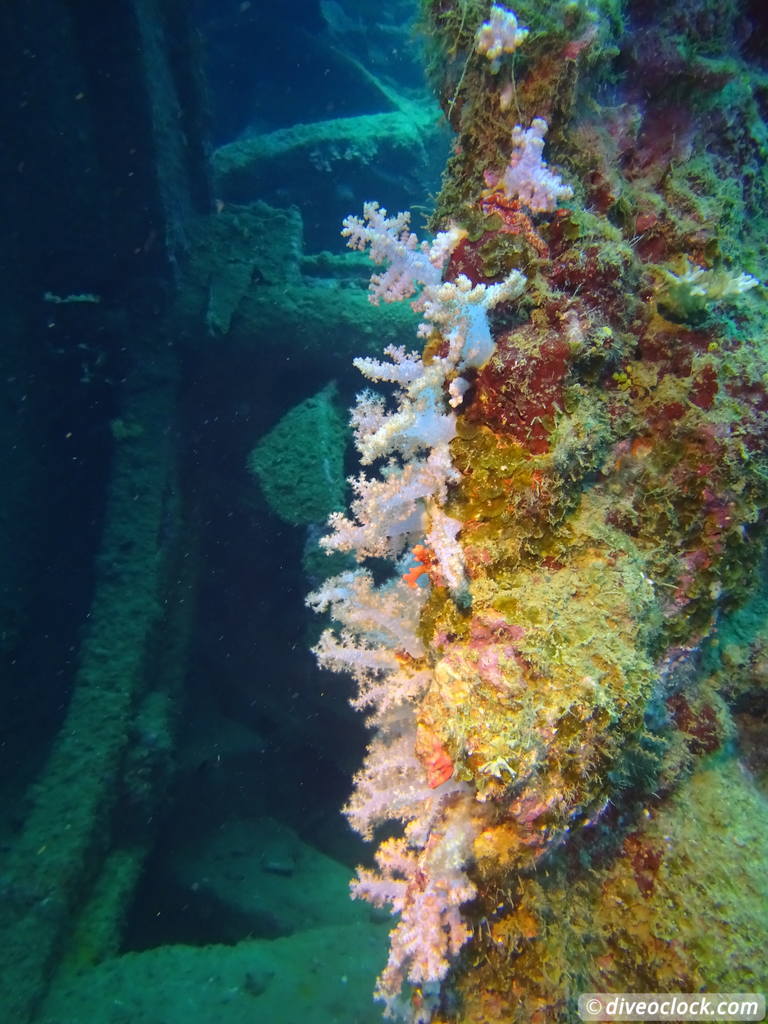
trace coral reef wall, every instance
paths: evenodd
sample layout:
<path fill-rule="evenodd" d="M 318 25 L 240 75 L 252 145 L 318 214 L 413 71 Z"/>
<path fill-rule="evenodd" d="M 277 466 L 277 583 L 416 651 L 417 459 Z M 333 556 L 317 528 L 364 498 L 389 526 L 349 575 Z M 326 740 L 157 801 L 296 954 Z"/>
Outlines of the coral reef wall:
<path fill-rule="evenodd" d="M 373 301 L 410 299 L 422 318 L 420 353 L 389 347 L 389 363 L 357 360 L 367 378 L 395 387 L 394 406 L 367 392 L 352 416 L 362 463 L 381 470 L 358 478 L 350 516 L 334 515 L 325 547 L 395 563 L 395 576 L 378 588 L 366 567 L 335 577 L 309 600 L 336 620 L 316 649 L 322 665 L 352 672 L 376 732 L 347 814 L 365 836 L 387 819 L 404 822 L 404 835 L 381 844 L 377 871 L 361 870 L 353 892 L 400 916 L 377 992 L 388 1013 L 405 1019 L 475 1022 L 571 1020 L 580 990 L 747 990 L 765 985 L 767 813 L 753 777 L 739 769 L 740 739 L 718 665 L 720 624 L 752 593 L 763 558 L 768 475 L 765 278 L 767 273 L 765 76 L 738 54 L 747 27 L 738 5 L 689 2 L 662 7 L 617 2 L 516 4 L 514 11 L 477 0 L 423 0 L 430 76 L 456 138 L 432 221 L 435 243 L 419 243 L 408 221 L 371 205 L 345 225 L 349 243 L 388 268 L 371 280 Z"/>

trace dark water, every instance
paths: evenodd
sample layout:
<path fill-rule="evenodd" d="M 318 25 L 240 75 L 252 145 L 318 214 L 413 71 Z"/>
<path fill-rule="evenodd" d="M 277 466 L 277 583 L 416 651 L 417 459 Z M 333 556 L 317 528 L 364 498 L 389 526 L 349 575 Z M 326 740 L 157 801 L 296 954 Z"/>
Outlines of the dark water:
<path fill-rule="evenodd" d="M 436 192 L 447 139 L 437 131 L 419 154 L 379 159 L 334 130 L 335 121 L 397 111 L 397 96 L 428 105 L 411 4 L 216 2 L 52 2 L 3 4 L 2 104 L 6 137 L 0 169 L 4 231 L 0 421 L 2 428 L 2 589 L 0 593 L 0 884 L 2 911 L 0 1020 L 377 1020 L 369 995 L 384 952 L 384 935 L 346 895 L 350 867 L 366 855 L 340 813 L 367 737 L 348 705 L 345 683 L 322 676 L 308 651 L 314 627 L 303 604 L 313 576 L 301 557 L 318 523 L 277 515 L 246 465 L 248 453 L 291 407 L 337 380 L 340 409 L 357 384 L 347 367 L 360 339 L 340 340 L 328 313 L 307 336 L 308 288 L 332 290 L 327 271 L 300 262 L 325 250 L 341 252 L 340 219 L 374 193 L 397 209 Z M 222 181 L 211 156 L 218 148 L 320 121 L 328 133 L 259 163 L 251 177 Z M 295 293 L 283 299 L 273 249 L 283 252 L 294 275 Z M 290 237 L 268 219 L 270 207 L 296 210 Z"/>

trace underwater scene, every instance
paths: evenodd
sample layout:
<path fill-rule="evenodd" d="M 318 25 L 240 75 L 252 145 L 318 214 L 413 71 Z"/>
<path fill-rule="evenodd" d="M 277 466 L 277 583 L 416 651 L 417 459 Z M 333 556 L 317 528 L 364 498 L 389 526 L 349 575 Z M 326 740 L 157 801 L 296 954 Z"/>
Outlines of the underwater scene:
<path fill-rule="evenodd" d="M 576 1024 L 580 1021 L 764 1020 L 768 972 L 768 8 L 757 0 L 46 0 L 6 0 L 0 7 L 4 136 L 0 160 L 2 223 L 0 695 L 0 1024 Z"/>

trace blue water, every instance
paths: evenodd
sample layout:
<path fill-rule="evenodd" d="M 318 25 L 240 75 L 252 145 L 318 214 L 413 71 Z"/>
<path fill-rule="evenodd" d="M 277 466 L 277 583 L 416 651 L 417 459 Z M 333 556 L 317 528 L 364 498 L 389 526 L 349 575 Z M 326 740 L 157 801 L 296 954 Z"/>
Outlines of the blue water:
<path fill-rule="evenodd" d="M 356 386 L 349 364 L 359 339 L 340 344 L 328 318 L 305 334 L 312 289 L 331 290 L 335 278 L 317 254 L 342 251 L 341 219 L 375 192 L 395 207 L 423 203 L 437 190 L 448 134 L 437 131 L 409 170 L 410 154 L 382 161 L 333 128 L 348 118 L 394 112 L 399 98 L 430 105 L 413 28 L 414 4 L 210 2 L 8 3 L 0 14 L 4 51 L 2 92 L 6 142 L 0 168 L 5 239 L 2 282 L 2 544 L 0 738 L 0 1020 L 24 1020 L 375 1021 L 372 986 L 385 955 L 386 928 L 347 896 L 351 869 L 368 855 L 340 813 L 366 742 L 365 726 L 347 705 L 348 685 L 321 675 L 309 651 L 315 630 L 303 606 L 314 570 L 301 561 L 321 523 L 280 518 L 246 465 L 248 454 L 289 409 L 336 379 L 339 416 Z M 320 121 L 330 130 L 319 142 L 261 162 L 251 183 L 221 181 L 214 170 L 219 149 Z M 305 310 L 279 294 L 288 265 Z M 295 211 L 290 229 L 269 219 L 271 208 Z M 276 309 L 275 323 L 264 323 L 263 309 Z"/>

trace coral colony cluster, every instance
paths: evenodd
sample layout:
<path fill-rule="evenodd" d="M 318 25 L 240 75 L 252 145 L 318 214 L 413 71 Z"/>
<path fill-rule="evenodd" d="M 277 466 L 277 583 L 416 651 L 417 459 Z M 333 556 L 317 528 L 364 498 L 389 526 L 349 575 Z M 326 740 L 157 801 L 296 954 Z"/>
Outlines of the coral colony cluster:
<path fill-rule="evenodd" d="M 421 317 L 418 350 L 390 345 L 382 360 L 357 359 L 356 368 L 380 389 L 361 392 L 351 418 L 360 465 L 348 514 L 333 513 L 323 547 L 352 555 L 359 565 L 326 581 L 307 602 L 332 620 L 315 649 L 321 666 L 351 674 L 374 734 L 345 814 L 366 839 L 390 822 L 374 869 L 359 869 L 352 893 L 398 916 L 376 992 L 387 1014 L 407 1021 L 570 1021 L 575 991 L 759 987 L 760 941 L 723 967 L 718 947 L 675 941 L 657 925 L 676 893 L 691 892 L 704 916 L 709 901 L 735 932 L 739 908 L 699 881 L 690 850 L 683 868 L 674 842 L 686 814 L 674 803 L 697 776 L 697 759 L 725 749 L 733 731 L 729 708 L 700 666 L 721 614 L 747 596 L 761 552 L 768 481 L 768 395 L 759 346 L 766 332 L 758 278 L 726 268 L 737 259 L 759 271 L 758 243 L 743 222 L 765 202 L 764 184 L 744 181 L 734 157 L 706 150 L 724 109 L 718 95 L 737 77 L 738 65 L 680 56 L 667 93 L 643 63 L 662 42 L 651 37 L 624 62 L 627 80 L 619 86 L 612 65 L 624 27 L 619 3 L 520 5 L 522 17 L 496 4 L 424 1 L 425 22 L 435 51 L 431 72 L 457 139 L 434 217 L 434 241 L 418 241 L 406 212 L 393 217 L 373 201 L 343 223 L 349 247 L 367 251 L 378 268 L 369 285 L 372 303 L 409 300 Z M 741 159 L 766 143 L 749 90 L 734 85 L 731 127 Z M 644 915 L 637 931 L 615 911 L 636 905 Z M 549 167 L 544 154 L 548 126 L 561 171 Z M 731 792 L 731 807 L 751 808 L 749 792 Z M 704 32 L 680 14 L 674 31 Z M 704 799 L 700 820 L 715 812 Z"/>

